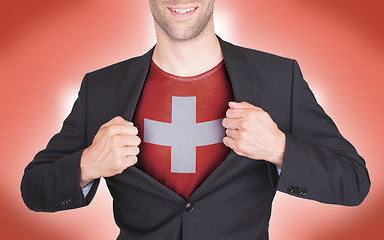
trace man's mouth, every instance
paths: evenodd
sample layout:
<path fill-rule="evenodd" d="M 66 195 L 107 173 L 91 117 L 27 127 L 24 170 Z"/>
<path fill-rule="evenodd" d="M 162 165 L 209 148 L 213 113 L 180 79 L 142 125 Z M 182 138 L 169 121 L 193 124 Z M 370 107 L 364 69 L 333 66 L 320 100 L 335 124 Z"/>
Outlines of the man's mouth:
<path fill-rule="evenodd" d="M 185 14 L 193 11 L 197 8 L 196 7 L 194 8 L 179 9 L 169 9 L 172 11 L 176 13 L 183 14 Z"/>

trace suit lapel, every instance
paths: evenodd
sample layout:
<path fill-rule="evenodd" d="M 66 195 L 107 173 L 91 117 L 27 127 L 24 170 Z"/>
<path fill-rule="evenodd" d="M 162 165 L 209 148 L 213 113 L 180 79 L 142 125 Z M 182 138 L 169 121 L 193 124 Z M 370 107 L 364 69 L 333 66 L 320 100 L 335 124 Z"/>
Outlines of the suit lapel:
<path fill-rule="evenodd" d="M 249 64 L 249 61 L 246 57 L 240 50 L 240 48 L 222 40 L 222 39 L 218 37 L 221 47 L 224 58 L 225 65 L 227 69 L 231 82 L 234 94 L 235 101 L 239 102 L 244 101 L 248 102 L 254 105 L 257 105 L 257 75 L 255 70 L 253 66 Z"/>
<path fill-rule="evenodd" d="M 245 101 L 257 105 L 257 91 L 256 86 L 257 78 L 256 73 L 253 67 L 247 63 L 246 56 L 236 47 L 218 37 L 224 58 L 225 65 L 229 75 L 234 95 L 235 101 Z M 131 121 L 148 73 L 151 60 L 154 48 L 142 56 L 132 60 L 132 62 L 127 69 L 127 77 L 117 84 L 117 104 L 119 113 L 126 119 Z M 219 167 L 204 181 L 192 195 L 190 199 L 196 198 L 222 175 L 226 169 L 230 169 L 232 165 L 239 156 L 231 150 L 229 154 Z M 145 181 L 175 200 L 181 201 L 183 198 L 154 179 L 133 165 L 124 172 L 133 172 L 135 175 L 143 177 Z"/>
<path fill-rule="evenodd" d="M 154 47 L 142 56 L 132 59 L 132 62 L 129 66 L 126 71 L 126 78 L 122 79 L 117 85 L 117 105 L 118 113 L 121 114 L 124 119 L 131 121 L 137 104 L 145 82 L 148 73 L 151 60 L 154 48 Z"/>

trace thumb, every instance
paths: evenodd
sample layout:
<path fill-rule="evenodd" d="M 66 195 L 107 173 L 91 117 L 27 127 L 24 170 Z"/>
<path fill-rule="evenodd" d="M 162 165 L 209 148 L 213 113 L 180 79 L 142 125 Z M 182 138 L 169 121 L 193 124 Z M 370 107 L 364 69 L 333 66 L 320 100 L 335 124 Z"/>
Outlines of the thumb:
<path fill-rule="evenodd" d="M 228 105 L 229 105 L 230 108 L 237 109 L 256 109 L 257 107 L 247 102 L 236 102 L 230 101 Z"/>

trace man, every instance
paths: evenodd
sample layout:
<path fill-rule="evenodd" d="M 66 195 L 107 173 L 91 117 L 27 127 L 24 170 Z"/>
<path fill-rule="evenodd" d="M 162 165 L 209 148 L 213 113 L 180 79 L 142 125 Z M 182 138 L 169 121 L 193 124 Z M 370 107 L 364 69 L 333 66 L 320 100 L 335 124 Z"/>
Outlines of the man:
<path fill-rule="evenodd" d="M 52 138 L 45 149 L 39 152 L 26 168 L 21 187 L 23 199 L 29 208 L 36 211 L 59 211 L 88 205 L 95 194 L 100 178 L 104 176 L 114 201 L 115 220 L 121 231 L 117 239 L 268 239 L 268 225 L 273 197 L 278 190 L 295 196 L 332 204 L 359 205 L 369 192 L 370 182 L 365 163 L 350 143 L 341 136 L 333 122 L 317 103 L 302 76 L 297 61 L 265 53 L 235 46 L 222 40 L 215 35 L 212 16 L 215 0 L 186 1 L 176 0 L 150 0 L 149 4 L 154 18 L 157 41 L 156 46 L 144 55 L 87 74 L 83 81 L 76 101 L 60 132 Z"/>

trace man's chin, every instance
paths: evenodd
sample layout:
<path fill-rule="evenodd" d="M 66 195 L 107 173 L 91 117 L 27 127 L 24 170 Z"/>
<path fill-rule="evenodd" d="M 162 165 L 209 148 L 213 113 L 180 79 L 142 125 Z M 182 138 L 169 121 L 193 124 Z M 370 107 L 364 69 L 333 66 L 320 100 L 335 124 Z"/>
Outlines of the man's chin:
<path fill-rule="evenodd" d="M 173 41 L 178 42 L 185 42 L 193 40 L 197 38 L 198 38 L 199 34 L 167 34 L 168 38 Z"/>
<path fill-rule="evenodd" d="M 178 31 L 166 32 L 166 35 L 173 41 L 182 42 L 194 40 L 198 38 L 202 35 L 203 35 L 204 29 L 200 30 L 201 29 L 191 29 L 187 30 L 182 30 Z"/>

